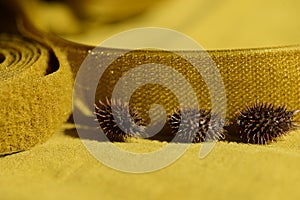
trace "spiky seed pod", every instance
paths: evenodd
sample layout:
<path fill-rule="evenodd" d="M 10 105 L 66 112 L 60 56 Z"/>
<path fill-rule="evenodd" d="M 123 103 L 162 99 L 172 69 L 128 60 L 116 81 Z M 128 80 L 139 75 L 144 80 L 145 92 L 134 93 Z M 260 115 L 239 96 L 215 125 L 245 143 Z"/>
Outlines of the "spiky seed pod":
<path fill-rule="evenodd" d="M 96 121 L 97 120 L 104 133 L 110 141 L 117 142 L 124 142 L 127 137 L 138 137 L 145 129 L 142 120 L 138 115 L 135 109 L 129 108 L 128 104 L 121 103 L 121 101 L 112 99 L 112 100 L 106 99 L 105 103 L 99 100 L 99 105 L 95 105 L 95 113 L 97 117 Z M 129 114 L 128 112 L 129 109 Z"/>
<path fill-rule="evenodd" d="M 174 135 L 177 135 L 178 140 L 177 138 L 176 142 L 191 142 L 196 143 L 213 140 L 219 140 L 220 138 L 224 138 L 223 131 L 224 122 L 219 116 L 215 114 L 211 115 L 211 113 L 201 109 L 199 110 L 189 109 L 185 109 L 182 111 L 177 111 L 172 114 L 169 119 L 170 126 Z M 180 128 L 181 125 L 181 130 Z"/>
<path fill-rule="evenodd" d="M 293 118 L 300 110 L 296 110 L 288 111 L 285 106 L 280 106 L 276 107 L 272 104 L 259 103 L 257 101 L 252 107 L 248 107 L 240 112 L 238 116 L 237 123 L 239 129 L 239 133 L 242 140 L 244 142 L 256 144 L 266 144 L 271 142 L 275 140 L 280 136 L 286 134 L 291 128 L 295 128 L 296 126 L 294 123 Z"/>
<path fill-rule="evenodd" d="M 219 140 L 224 139 L 225 139 L 225 135 L 223 133 L 224 129 L 222 128 L 224 127 L 226 123 L 225 119 L 223 119 L 217 114 L 210 114 L 210 125 L 207 133 L 206 134 L 205 141 Z"/>
<path fill-rule="evenodd" d="M 198 111 L 190 109 L 185 109 L 183 112 L 179 111 L 174 112 L 170 117 L 169 122 L 172 129 L 172 133 L 175 137 L 176 136 L 173 140 L 174 142 L 178 142 L 189 143 L 194 141 L 195 136 L 198 131 L 199 127 L 200 114 Z M 181 124 L 181 129 L 180 127 Z M 206 127 L 201 127 L 204 128 Z"/>

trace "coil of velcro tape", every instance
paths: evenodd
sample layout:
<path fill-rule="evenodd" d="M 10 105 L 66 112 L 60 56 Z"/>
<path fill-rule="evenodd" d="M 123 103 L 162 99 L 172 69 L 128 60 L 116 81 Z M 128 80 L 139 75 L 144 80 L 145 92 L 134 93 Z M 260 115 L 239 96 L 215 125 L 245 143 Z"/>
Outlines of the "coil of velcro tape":
<path fill-rule="evenodd" d="M 54 131 L 58 129 L 69 116 L 71 112 L 72 74 L 68 63 L 63 54 L 59 55 L 59 62 L 56 56 L 61 53 L 59 51 L 53 52 L 44 46 L 35 41 L 18 36 L 2 34 L 0 38 L 0 96 L 2 105 L 0 107 L 0 155 L 16 152 L 28 149 L 39 143 L 46 141 Z"/>
<path fill-rule="evenodd" d="M 71 111 L 72 88 L 74 79 L 81 63 L 87 54 L 89 47 L 60 40 L 54 41 L 56 53 L 50 50 L 37 42 L 21 37 L 2 35 L 1 40 L 0 64 L 1 68 L 1 93 L 2 103 L 0 115 L 2 120 L 0 127 L 0 137 L 1 143 L 0 154 L 9 153 L 27 149 L 46 140 L 66 119 Z M 226 111 L 227 118 L 233 117 L 237 111 L 246 105 L 257 100 L 273 103 L 277 105 L 285 105 L 290 109 L 299 109 L 300 101 L 300 90 L 298 86 L 300 71 L 300 51 L 298 46 L 256 49 L 207 51 L 218 68 L 225 88 L 227 104 Z M 107 73 L 100 81 L 95 101 L 110 96 L 117 81 L 121 78 L 123 73 L 145 59 L 155 60 L 172 67 L 172 53 L 158 50 L 133 51 L 133 50 L 117 59 L 106 71 L 116 73 Z M 176 98 L 170 98 L 173 94 L 168 90 L 163 90 L 155 85 L 152 89 L 150 85 L 145 88 L 140 88 L 132 97 L 131 102 L 139 107 L 146 116 L 150 105 L 158 101 L 170 112 L 177 105 Z M 182 73 L 191 81 L 194 86 L 197 96 L 200 100 L 199 107 L 209 109 L 210 104 L 208 91 L 200 76 L 191 70 L 185 71 L 187 66 L 183 64 L 175 69 Z M 106 53 L 107 58 L 120 50 L 105 48 L 98 49 L 99 53 Z M 202 52 L 188 52 L 181 52 L 197 59 L 201 59 Z M 64 46 L 64 51 L 58 50 Z M 194 78 L 199 76 L 199 80 Z M 186 95 L 182 89 L 183 95 Z"/>

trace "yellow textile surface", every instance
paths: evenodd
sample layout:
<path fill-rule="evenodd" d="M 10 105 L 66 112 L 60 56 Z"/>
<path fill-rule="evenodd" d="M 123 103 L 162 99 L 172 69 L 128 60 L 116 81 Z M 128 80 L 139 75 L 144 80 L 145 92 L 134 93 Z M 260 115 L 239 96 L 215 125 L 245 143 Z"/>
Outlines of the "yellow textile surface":
<path fill-rule="evenodd" d="M 206 158 L 200 160 L 198 157 L 201 144 L 193 144 L 180 159 L 167 168 L 147 174 L 130 174 L 119 172 L 107 167 L 100 163 L 90 155 L 77 137 L 66 136 L 64 132 L 59 132 L 44 144 L 36 147 L 31 150 L 5 157 L 0 159 L 1 175 L 0 189 L 1 193 L 1 199 L 109 199 L 232 199 L 299 199 L 300 159 L 300 131 L 292 133 L 279 142 L 265 146 L 220 142 Z M 118 143 L 119 147 L 133 151 L 150 151 L 162 147 L 163 143 L 151 141 L 139 143 Z"/>
<path fill-rule="evenodd" d="M 219 199 L 299 199 L 300 193 L 298 189 L 300 160 L 300 131 L 295 131 L 275 143 L 265 146 L 219 142 L 213 150 L 205 159 L 199 160 L 198 155 L 201 144 L 195 144 L 177 161 L 167 168 L 151 173 L 138 175 L 122 173 L 111 169 L 100 163 L 91 156 L 84 147 L 74 131 L 60 131 L 44 144 L 35 147 L 31 150 L 0 158 L 0 195 L 1 199 L 115 199 L 119 198 L 126 199 Z M 180 19 L 180 9 L 189 10 L 189 4 L 183 1 L 174 5 L 169 15 L 166 10 L 170 9 L 167 2 L 156 9 L 166 12 L 163 16 L 172 16 L 163 18 L 161 13 L 157 11 L 157 16 L 150 24 L 150 18 L 155 16 L 155 12 L 149 13 L 145 20 L 138 20 L 130 24 L 120 25 L 116 24 L 112 27 L 106 27 L 102 37 L 121 30 L 138 26 L 164 26 L 177 29 L 194 37 L 206 47 L 217 48 L 281 45 L 283 44 L 300 43 L 298 36 L 300 32 L 298 21 L 299 13 L 299 1 L 258 1 L 232 1 L 209 1 L 204 8 L 208 9 L 193 9 L 194 12 L 183 12 L 190 23 L 184 20 L 179 25 L 174 23 Z M 160 147 L 165 144 L 153 141 L 142 141 L 138 143 L 116 144 L 125 149 L 149 151 Z M 205 10 L 208 17 L 203 17 Z"/>

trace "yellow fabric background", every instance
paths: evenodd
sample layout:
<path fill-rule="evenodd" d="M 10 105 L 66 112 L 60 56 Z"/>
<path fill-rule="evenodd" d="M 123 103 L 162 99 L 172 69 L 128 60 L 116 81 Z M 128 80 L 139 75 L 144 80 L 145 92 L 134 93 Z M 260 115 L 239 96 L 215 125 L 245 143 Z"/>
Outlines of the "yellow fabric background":
<path fill-rule="evenodd" d="M 181 32 L 191 37 L 201 44 L 206 49 L 213 49 L 259 47 L 273 46 L 295 44 L 299 44 L 300 23 L 298 23 L 300 5 L 300 1 L 296 0 L 266 0 L 262 1 L 256 0 L 242 0 L 244 1 L 233 0 L 155 0 L 159 3 L 154 4 L 149 10 L 139 17 L 116 24 L 94 24 L 87 26 L 79 26 L 78 29 L 85 34 L 65 34 L 66 38 L 82 43 L 97 45 L 101 42 L 114 34 L 133 28 L 149 26 L 170 28 Z M 51 20 L 49 26 L 57 27 L 57 22 Z M 135 0 L 128 0 L 129 2 Z M 72 19 L 71 17 L 66 19 Z"/>
<path fill-rule="evenodd" d="M 220 142 L 206 158 L 200 160 L 198 157 L 201 144 L 193 144 L 181 158 L 171 165 L 161 170 L 145 174 L 129 174 L 113 170 L 100 163 L 89 154 L 78 138 L 67 136 L 64 132 L 59 132 L 43 145 L 38 146 L 31 150 L 5 157 L 0 159 L 1 169 L 0 173 L 1 179 L 0 185 L 1 199 L 122 199 L 254 199 L 299 199 L 300 157 L 300 131 L 292 133 L 279 142 L 265 146 Z M 117 144 L 122 148 L 129 150 L 149 151 L 162 147 L 164 143 L 152 142 Z"/>
<path fill-rule="evenodd" d="M 49 141 L 28 151 L 0 158 L 0 193 L 1 199 L 132 199 L 268 199 L 299 199 L 300 161 L 300 131 L 295 131 L 277 142 L 266 146 L 219 142 L 213 150 L 205 159 L 199 160 L 198 155 L 201 144 L 195 144 L 177 161 L 167 168 L 149 174 L 128 174 L 116 171 L 105 166 L 93 158 L 87 151 L 74 131 L 67 131 L 63 129 L 55 134 Z M 93 43 L 112 34 L 128 28 L 148 26 L 161 26 L 175 29 L 189 35 L 197 40 L 206 48 L 221 48 L 252 47 L 300 43 L 298 36 L 300 31 L 298 22 L 300 1 L 273 1 L 269 0 L 263 1 L 256 0 L 250 1 L 218 0 L 206 2 L 196 7 L 195 1 L 176 0 L 171 6 L 168 0 L 155 7 L 139 20 L 131 21 L 112 26 L 103 26 L 103 33 L 99 35 L 97 30 L 89 32 L 82 36 L 68 36 L 79 41 Z M 152 141 L 145 141 L 138 143 L 117 144 L 123 148 L 134 150 L 151 150 L 161 147 L 163 143 Z M 90 41 L 82 41 L 86 38 Z M 203 9 L 201 5 L 206 5 Z"/>

